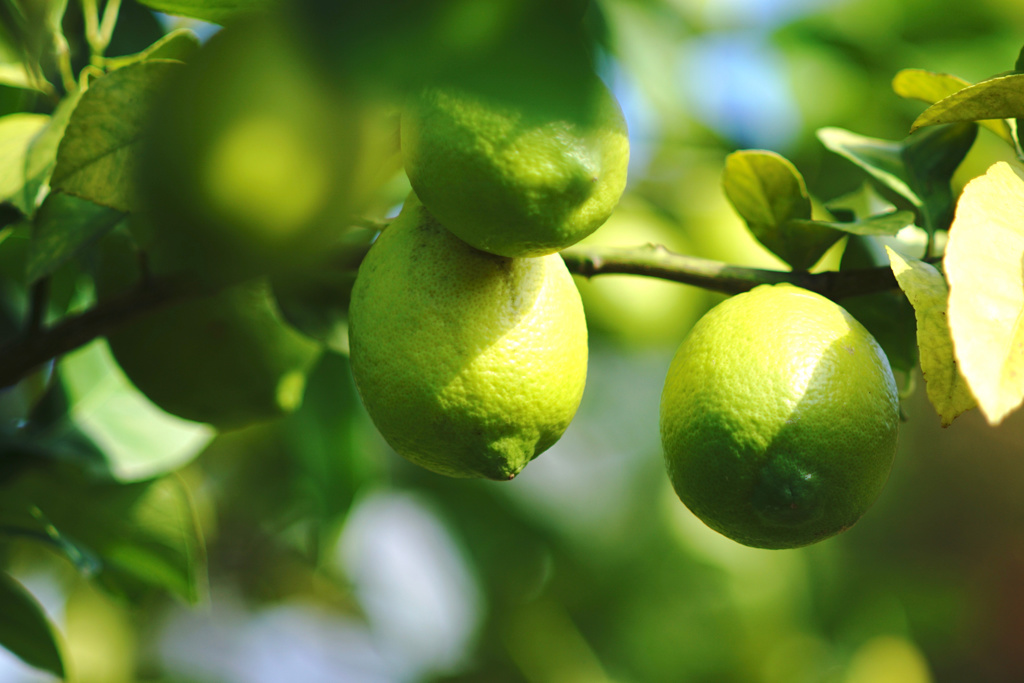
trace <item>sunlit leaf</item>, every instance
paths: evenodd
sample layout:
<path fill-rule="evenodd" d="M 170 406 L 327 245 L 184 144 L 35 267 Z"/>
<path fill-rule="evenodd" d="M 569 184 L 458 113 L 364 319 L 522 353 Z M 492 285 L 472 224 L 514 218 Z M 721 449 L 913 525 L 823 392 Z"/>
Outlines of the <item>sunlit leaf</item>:
<path fill-rule="evenodd" d="M 178 62 L 167 60 L 151 60 L 130 65 L 112 72 L 94 82 L 80 100 L 71 117 L 57 153 L 57 163 L 51 179 L 53 189 L 123 211 L 130 211 L 134 203 L 133 180 L 138 142 L 146 120 L 147 106 L 169 73 L 181 66 Z"/>
<path fill-rule="evenodd" d="M 894 92 L 904 98 L 921 100 L 929 104 L 936 102 L 970 85 L 970 82 L 954 75 L 929 71 L 922 69 L 903 69 L 894 76 L 892 83 Z"/>
<path fill-rule="evenodd" d="M 111 356 L 105 340 L 99 340 L 64 357 L 60 365 L 61 375 L 67 383 L 72 402 L 71 415 L 74 421 L 107 455 L 112 471 L 120 480 L 137 480 L 176 469 L 194 457 L 212 439 L 214 432 L 209 426 L 180 419 L 161 410 L 154 405 L 130 383 Z"/>
<path fill-rule="evenodd" d="M 976 403 L 957 367 L 947 317 L 948 287 L 941 273 L 932 266 L 922 261 L 904 257 L 890 248 L 886 247 L 894 274 L 898 283 L 915 309 L 921 366 L 929 399 L 939 415 L 943 426 L 948 426 L 960 414 L 975 407 Z"/>
<path fill-rule="evenodd" d="M 921 100 L 929 104 L 933 104 L 971 85 L 970 82 L 953 75 L 928 71 L 920 69 L 904 69 L 897 73 L 892 82 L 893 90 L 899 95 L 904 98 Z M 979 121 L 984 126 L 990 129 L 1014 147 L 1013 132 L 1005 118 Z"/>
<path fill-rule="evenodd" d="M 107 59 L 106 66 L 110 69 L 117 69 L 146 60 L 157 59 L 187 61 L 198 52 L 200 45 L 199 39 L 194 32 L 188 29 L 177 29 L 165 35 L 144 50 L 134 54 Z"/>
<path fill-rule="evenodd" d="M 246 15 L 267 10 L 275 4 L 275 0 L 139 0 L 141 4 L 161 12 L 174 15 L 198 19 L 218 24 L 222 24 Z"/>
<path fill-rule="evenodd" d="M 997 424 L 1024 400 L 1024 277 L 1021 265 L 1024 260 L 1024 173 L 1000 161 L 966 186 L 960 199 L 945 252 L 944 265 L 950 285 L 949 320 L 956 356 L 962 372 L 984 415 L 990 424 Z"/>
<path fill-rule="evenodd" d="M 32 89 L 36 89 L 37 85 L 23 65 L 19 64 L 4 64 L 0 63 L 0 85 L 5 85 L 19 88 Z"/>
<path fill-rule="evenodd" d="M 85 246 L 92 243 L 124 219 L 125 215 L 121 212 L 86 200 L 58 192 L 50 194 L 40 208 L 36 219 L 29 250 L 26 275 L 29 282 L 33 282 L 41 277 L 51 274 Z"/>
<path fill-rule="evenodd" d="M 722 182 L 727 197 L 758 241 L 797 270 L 805 270 L 814 264 L 841 237 L 841 233 L 811 221 L 811 205 L 802 177 L 792 163 L 774 152 L 755 150 L 745 150 L 732 153 L 726 159 Z"/>
<path fill-rule="evenodd" d="M 65 675 L 61 652 L 54 629 L 42 608 L 32 595 L 8 574 L 0 572 L 0 645 L 32 666 L 45 670 L 61 678 Z"/>
<path fill-rule="evenodd" d="M 1024 74 L 1010 74 L 985 80 L 962 89 L 934 104 L 919 115 L 912 125 L 911 131 L 927 126 L 959 122 L 1024 117 Z"/>
<path fill-rule="evenodd" d="M 0 202 L 7 201 L 18 196 L 23 190 L 28 180 L 26 163 L 29 147 L 33 140 L 44 128 L 49 120 L 49 116 L 37 114 L 18 113 L 0 117 Z"/>

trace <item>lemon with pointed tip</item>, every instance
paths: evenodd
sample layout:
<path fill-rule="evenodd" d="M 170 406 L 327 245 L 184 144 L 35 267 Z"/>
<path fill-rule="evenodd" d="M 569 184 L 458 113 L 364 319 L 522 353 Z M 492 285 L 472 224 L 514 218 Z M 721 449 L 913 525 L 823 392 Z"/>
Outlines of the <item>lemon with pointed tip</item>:
<path fill-rule="evenodd" d="M 695 325 L 672 359 L 661 401 L 661 434 L 669 477 L 681 501 L 709 527 L 743 544 L 763 548 L 794 548 L 823 540 L 852 526 L 876 500 L 888 477 L 895 454 L 899 416 L 897 390 L 888 361 L 873 337 L 841 307 L 818 294 L 790 285 L 764 285 L 720 303 Z"/>
<path fill-rule="evenodd" d="M 587 366 L 587 332 L 581 302 L 571 277 L 559 255 L 521 260 L 497 256 L 472 248 L 445 229 L 413 198 L 397 219 L 384 230 L 361 265 L 353 289 L 349 315 L 350 354 L 353 377 L 367 411 L 388 443 L 405 458 L 433 471 L 454 477 L 484 477 L 496 480 L 511 480 L 534 458 L 556 442 L 568 426 L 582 398 Z"/>

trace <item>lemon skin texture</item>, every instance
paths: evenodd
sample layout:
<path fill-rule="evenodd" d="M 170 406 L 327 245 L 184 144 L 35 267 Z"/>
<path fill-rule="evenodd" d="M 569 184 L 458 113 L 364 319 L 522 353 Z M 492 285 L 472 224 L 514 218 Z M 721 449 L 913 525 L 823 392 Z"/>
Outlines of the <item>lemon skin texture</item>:
<path fill-rule="evenodd" d="M 717 305 L 696 324 L 671 361 L 661 401 L 661 435 L 669 477 L 682 502 L 709 527 L 743 544 L 763 548 L 792 548 L 818 542 L 853 525 L 875 501 L 888 477 L 896 450 L 899 413 L 897 390 L 888 361 L 873 337 L 840 306 L 817 294 L 789 285 L 761 286 Z"/>
<path fill-rule="evenodd" d="M 626 124 L 617 102 L 601 81 L 594 75 L 592 87 L 580 88 L 586 102 L 569 104 L 544 96 L 513 98 L 456 86 L 424 87 L 408 98 L 401 117 L 401 147 L 406 172 L 419 199 L 442 224 L 471 245 L 488 252 L 509 257 L 529 257 L 550 254 L 577 242 L 596 230 L 612 213 L 625 187 L 629 152 Z"/>
<path fill-rule="evenodd" d="M 355 382 L 367 411 L 393 450 L 415 463 L 442 475 L 509 480 L 559 439 L 575 414 L 584 390 L 587 359 L 587 331 L 580 297 L 561 258 L 556 255 L 532 259 L 514 259 L 492 255 L 469 246 L 444 229 L 416 200 L 410 200 L 399 217 L 382 232 L 360 267 L 353 290 L 349 316 L 350 359 Z"/>
<path fill-rule="evenodd" d="M 194 297 L 155 310 L 116 328 L 107 337 L 113 356 L 132 383 L 155 404 L 171 414 L 226 430 L 285 415 L 301 405 L 307 375 L 321 352 L 321 346 L 287 325 L 280 314 L 266 279 L 255 279 L 211 294 Z M 133 255 L 120 247 L 103 253 L 103 268 L 96 281 L 101 302 L 123 293 L 136 282 L 131 263 L 124 259 Z"/>

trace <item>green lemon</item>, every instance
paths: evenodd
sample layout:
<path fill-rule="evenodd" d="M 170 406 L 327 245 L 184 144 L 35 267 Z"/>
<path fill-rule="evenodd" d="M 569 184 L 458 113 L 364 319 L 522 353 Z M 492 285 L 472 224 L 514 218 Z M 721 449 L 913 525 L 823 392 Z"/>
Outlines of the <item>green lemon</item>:
<path fill-rule="evenodd" d="M 888 478 L 896 448 L 899 413 L 896 385 L 887 359 L 872 336 L 841 307 L 820 295 L 789 285 L 764 285 L 720 303 L 700 320 L 680 346 L 670 366 L 661 401 L 661 434 L 669 476 L 680 499 L 708 526 L 745 545 L 764 548 L 791 548 L 814 543 L 844 530 L 856 522 L 874 502 Z"/>
<path fill-rule="evenodd" d="M 152 311 L 113 330 L 107 338 L 114 357 L 133 384 L 154 403 L 170 413 L 190 420 L 209 423 L 220 429 L 230 429 L 283 415 L 300 407 L 307 375 L 320 353 L 320 346 L 288 326 L 281 317 L 267 281 L 258 278 L 214 293 L 188 299 Z M 100 300 L 109 300 L 135 285 L 138 270 L 130 261 L 135 254 L 112 238 L 104 250 L 102 268 L 96 279 Z"/>
<path fill-rule="evenodd" d="M 509 93 L 449 85 L 422 88 L 409 98 L 401 117 L 401 142 L 403 159 L 412 187 L 423 204 L 447 228 L 473 246 L 497 255 L 521 257 L 548 255 L 577 242 L 596 230 L 611 214 L 625 188 L 628 159 L 628 139 L 624 117 L 614 97 L 595 75 L 589 84 L 572 88 L 572 99 L 541 87 L 534 93 L 526 83 Z"/>
<path fill-rule="evenodd" d="M 558 255 L 529 259 L 498 257 L 470 247 L 441 226 L 418 202 L 411 198 L 399 217 L 384 230 L 360 267 L 353 290 L 349 319 L 352 373 L 367 411 L 386 440 L 399 454 L 428 469 L 451 476 L 512 480 L 532 459 L 558 441 L 579 406 L 585 382 L 587 359 L 587 333 L 582 306 L 571 277 Z"/>

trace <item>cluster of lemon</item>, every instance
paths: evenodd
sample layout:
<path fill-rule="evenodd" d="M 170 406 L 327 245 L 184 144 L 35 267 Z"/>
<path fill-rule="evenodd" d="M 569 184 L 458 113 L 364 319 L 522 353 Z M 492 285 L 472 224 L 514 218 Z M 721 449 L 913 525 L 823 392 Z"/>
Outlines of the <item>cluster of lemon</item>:
<path fill-rule="evenodd" d="M 399 217 L 384 230 L 363 261 L 353 289 L 349 317 L 352 373 L 368 412 L 393 449 L 412 461 L 444 475 L 509 480 L 559 439 L 573 417 L 583 394 L 587 362 L 587 331 L 582 305 L 573 281 L 557 251 L 588 236 L 609 217 L 625 187 L 628 149 L 625 121 L 613 96 L 595 75 L 592 103 L 579 118 L 551 116 L 543 101 L 524 96 L 508 102 L 458 87 L 427 86 L 408 99 L 401 118 L 402 156 L 413 190 Z"/>
<path fill-rule="evenodd" d="M 600 85 L 601 103 L 589 125 L 542 117 L 456 89 L 426 88 L 411 99 L 401 118 L 404 163 L 415 193 L 368 253 L 356 280 L 349 313 L 353 375 L 369 413 L 392 448 L 413 462 L 445 475 L 510 480 L 562 435 L 580 403 L 586 375 L 587 330 L 577 290 L 556 251 L 585 237 L 606 221 L 624 188 L 628 146 L 624 123 L 612 96 Z M 709 526 L 744 544 L 770 548 L 796 547 L 824 539 L 852 525 L 873 504 L 885 482 L 894 457 L 898 416 L 898 395 L 886 357 L 871 335 L 842 308 L 820 295 L 789 285 L 762 286 L 721 303 L 698 322 L 672 360 L 662 399 L 661 429 L 669 476 L 683 502 Z"/>
<path fill-rule="evenodd" d="M 584 238 L 607 218 L 623 190 L 627 157 L 625 127 L 611 97 L 591 128 L 540 120 L 462 92 L 432 88 L 415 96 L 402 117 L 402 154 L 416 194 L 384 233 L 358 272 L 350 310 L 351 369 L 370 415 L 395 450 L 415 463 L 447 475 L 510 479 L 561 436 L 581 400 L 586 375 L 587 329 L 577 292 L 555 251 Z M 700 319 L 673 359 L 662 400 L 662 434 L 670 477 L 682 501 L 704 522 L 742 544 L 766 548 L 792 548 L 820 541 L 852 525 L 879 496 L 893 462 L 899 411 L 895 383 L 886 356 L 871 336 L 845 309 L 817 294 L 787 285 L 761 287 L 726 301 Z"/>
<path fill-rule="evenodd" d="M 581 400 L 587 371 L 587 327 L 577 287 L 556 252 L 589 236 L 609 218 L 625 188 L 629 138 L 618 102 L 596 75 L 518 80 L 513 87 L 463 81 L 419 88 L 406 101 L 401 114 L 401 157 L 414 193 L 372 246 L 353 285 L 348 321 L 352 372 L 364 404 L 382 434 L 398 454 L 445 475 L 509 480 L 563 435 Z M 323 347 L 285 323 L 266 277 L 245 278 L 269 264 L 316 252 L 333 232 L 321 217 L 354 212 L 357 201 L 326 192 L 299 202 L 286 170 L 320 158 L 299 133 L 335 118 L 315 108 L 317 84 L 276 79 L 284 90 L 265 93 L 265 79 L 225 79 L 236 86 L 197 115 L 185 116 L 189 93 L 253 60 L 232 50 L 258 43 L 228 33 L 179 81 L 157 116 L 162 135 L 151 142 L 139 175 L 154 230 L 144 269 L 135 239 L 107 237 L 97 284 L 100 298 L 110 298 L 146 284 L 146 270 L 219 273 L 223 262 L 241 263 L 227 288 L 141 316 L 108 335 L 115 358 L 138 388 L 168 412 L 228 429 L 290 412 L 301 403 L 305 379 Z M 681 500 L 711 527 L 742 543 L 762 547 L 797 547 L 828 537 L 853 524 L 877 498 L 893 461 L 899 411 L 895 384 L 885 356 L 869 333 L 838 305 L 806 290 L 782 285 L 760 287 L 719 304 L 695 325 L 671 362 L 661 404 L 661 434 L 670 478 Z M 324 178 L 363 176 L 331 168 L 340 157 L 359 167 L 369 164 L 352 146 L 322 150 Z M 251 191 L 223 185 L 241 173 L 246 187 L 271 188 L 250 207 Z M 261 40 L 260 50 L 295 58 L 288 46 Z M 224 174 L 203 176 L 211 161 L 233 158 Z M 199 137 L 201 143 L 182 157 L 172 141 Z M 358 122 L 368 118 L 351 107 L 340 108 Z M 380 145 L 369 145 L 363 156 L 376 159 Z"/>

